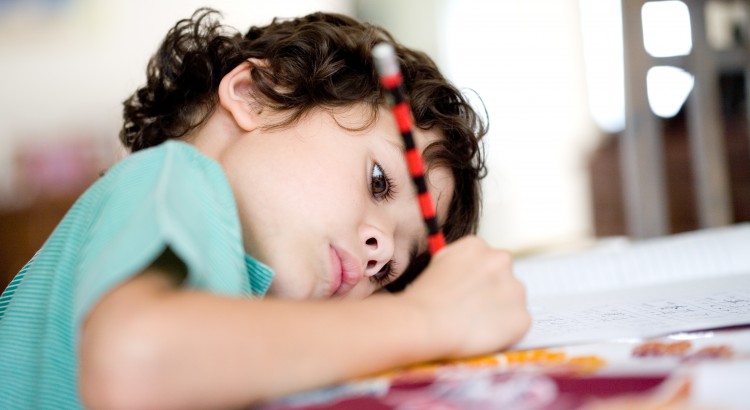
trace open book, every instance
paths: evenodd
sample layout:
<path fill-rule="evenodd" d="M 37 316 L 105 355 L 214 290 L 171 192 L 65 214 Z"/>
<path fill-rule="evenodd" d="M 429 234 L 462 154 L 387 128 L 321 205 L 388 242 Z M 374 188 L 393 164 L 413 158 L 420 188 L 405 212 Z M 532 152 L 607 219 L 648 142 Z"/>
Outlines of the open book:
<path fill-rule="evenodd" d="M 531 257 L 517 260 L 514 266 L 516 275 L 526 286 L 529 307 L 533 318 L 532 329 L 516 347 L 520 349 L 609 340 L 652 337 L 675 333 L 750 324 L 750 224 L 740 224 L 727 227 L 697 231 L 630 243 L 624 242 L 564 256 Z"/>

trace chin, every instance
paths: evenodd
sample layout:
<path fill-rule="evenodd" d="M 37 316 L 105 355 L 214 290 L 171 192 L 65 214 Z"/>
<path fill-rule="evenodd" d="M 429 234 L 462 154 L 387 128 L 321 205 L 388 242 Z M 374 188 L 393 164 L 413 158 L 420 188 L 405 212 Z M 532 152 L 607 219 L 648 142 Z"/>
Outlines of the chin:
<path fill-rule="evenodd" d="M 299 284 L 276 284 L 272 283 L 268 292 L 268 296 L 278 297 L 279 298 L 297 300 L 320 299 L 324 298 L 328 295 L 317 295 L 313 286 L 299 286 Z"/>
<path fill-rule="evenodd" d="M 371 286 L 362 286 L 363 284 L 362 282 L 346 294 L 341 297 L 345 299 L 355 300 L 359 300 L 364 299 L 374 294 L 375 289 Z"/>

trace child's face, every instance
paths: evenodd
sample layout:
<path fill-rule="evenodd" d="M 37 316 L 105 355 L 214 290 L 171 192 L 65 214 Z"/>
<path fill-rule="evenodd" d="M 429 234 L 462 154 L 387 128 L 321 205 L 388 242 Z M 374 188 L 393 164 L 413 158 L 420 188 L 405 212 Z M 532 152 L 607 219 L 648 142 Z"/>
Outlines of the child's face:
<path fill-rule="evenodd" d="M 337 123 L 349 128 L 360 127 L 368 114 L 365 108 L 358 106 L 338 112 L 334 117 L 326 111 L 314 111 L 293 126 L 275 130 L 255 130 L 238 141 L 219 159 L 226 171 L 237 200 L 247 252 L 272 268 L 277 273 L 268 294 L 288 298 L 365 297 L 397 277 L 406 268 L 414 253 L 426 250 L 426 232 L 402 152 L 403 143 L 390 113 L 382 108 L 377 123 L 363 131 L 348 131 Z M 430 171 L 428 179 L 440 222 L 444 221 L 453 190 L 453 181 L 449 170 L 436 167 Z M 417 130 L 414 135 L 417 145 L 421 150 L 430 142 L 443 136 L 438 132 Z M 385 264 L 389 264 L 396 274 L 387 278 Z"/>

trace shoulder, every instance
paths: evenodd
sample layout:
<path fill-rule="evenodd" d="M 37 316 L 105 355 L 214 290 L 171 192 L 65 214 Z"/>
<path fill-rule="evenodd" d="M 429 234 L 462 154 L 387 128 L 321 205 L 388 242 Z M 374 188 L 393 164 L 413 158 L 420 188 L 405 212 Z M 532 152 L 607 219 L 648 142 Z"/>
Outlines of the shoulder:
<path fill-rule="evenodd" d="M 174 141 L 131 154 L 109 170 L 101 181 L 101 187 L 94 196 L 94 205 L 88 217 L 92 218 L 91 229 L 87 232 L 86 243 L 79 266 L 79 289 L 82 295 L 77 313 L 86 312 L 99 296 L 150 264 L 168 247 L 188 268 L 188 286 L 223 293 L 237 292 L 243 288 L 240 283 L 243 268 L 241 232 L 234 199 L 228 182 L 219 164 L 201 153 L 190 144 Z M 231 278 L 211 277 L 210 273 L 216 271 Z M 215 283 L 220 279 L 227 283 Z"/>
<path fill-rule="evenodd" d="M 228 181 L 219 164 L 202 154 L 190 144 L 174 141 L 131 154 L 112 167 L 81 200 L 90 228 L 87 236 L 90 246 L 99 246 L 115 240 L 123 240 L 130 233 L 137 237 L 165 238 L 195 234 L 192 230 L 211 230 L 202 221 L 207 217 L 224 219 L 228 225 L 237 224 L 236 205 Z"/>

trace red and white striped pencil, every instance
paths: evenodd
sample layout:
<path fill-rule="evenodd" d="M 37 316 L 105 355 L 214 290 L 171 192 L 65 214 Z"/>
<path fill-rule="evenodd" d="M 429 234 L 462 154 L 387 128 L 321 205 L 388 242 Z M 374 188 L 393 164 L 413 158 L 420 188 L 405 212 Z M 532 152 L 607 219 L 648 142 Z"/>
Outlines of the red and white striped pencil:
<path fill-rule="evenodd" d="M 408 168 L 417 192 L 417 196 L 421 212 L 428 231 L 428 241 L 430 254 L 433 255 L 445 246 L 444 236 L 437 221 L 436 212 L 425 178 L 425 168 L 421 153 L 416 147 L 413 139 L 411 110 L 402 90 L 402 75 L 394 47 L 388 43 L 379 43 L 373 49 L 372 53 L 381 84 L 390 96 L 389 103 L 405 145 L 404 153 Z"/>

